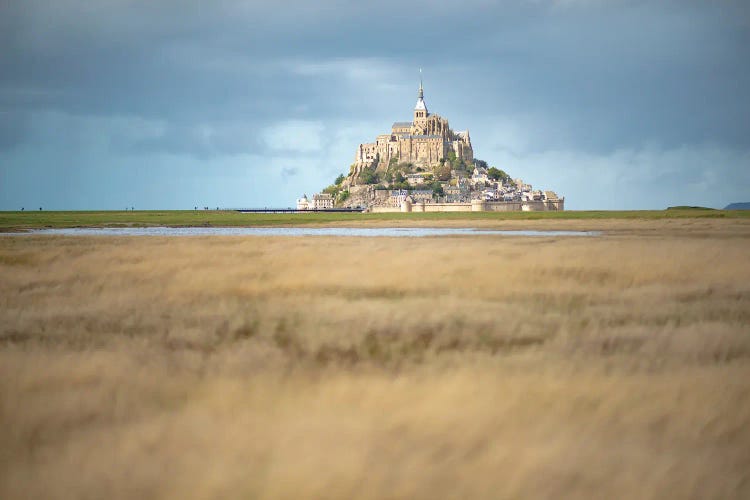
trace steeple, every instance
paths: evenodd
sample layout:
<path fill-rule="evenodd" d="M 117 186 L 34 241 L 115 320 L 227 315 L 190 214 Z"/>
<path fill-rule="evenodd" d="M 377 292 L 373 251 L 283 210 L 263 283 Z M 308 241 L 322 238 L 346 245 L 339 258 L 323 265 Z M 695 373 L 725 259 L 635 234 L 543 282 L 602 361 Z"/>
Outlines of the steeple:
<path fill-rule="evenodd" d="M 418 99 L 414 109 L 414 122 L 422 121 L 428 116 L 428 112 L 426 106 L 424 102 L 424 95 L 422 79 L 421 74 L 422 71 L 420 67 L 420 84 L 418 92 Z"/>

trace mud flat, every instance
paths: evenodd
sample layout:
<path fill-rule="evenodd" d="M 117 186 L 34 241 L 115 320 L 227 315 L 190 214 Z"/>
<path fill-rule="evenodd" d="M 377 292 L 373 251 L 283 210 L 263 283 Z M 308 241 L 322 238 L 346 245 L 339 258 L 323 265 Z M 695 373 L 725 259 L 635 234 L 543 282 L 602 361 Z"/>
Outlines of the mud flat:
<path fill-rule="evenodd" d="M 293 498 L 560 498 L 747 498 L 750 494 L 750 222 L 746 219 L 673 219 L 661 220 L 479 221 L 476 226 L 508 229 L 602 231 L 596 238 L 475 236 L 405 238 L 311 237 L 122 237 L 33 235 L 0 237 L 0 498 L 95 498 Z"/>

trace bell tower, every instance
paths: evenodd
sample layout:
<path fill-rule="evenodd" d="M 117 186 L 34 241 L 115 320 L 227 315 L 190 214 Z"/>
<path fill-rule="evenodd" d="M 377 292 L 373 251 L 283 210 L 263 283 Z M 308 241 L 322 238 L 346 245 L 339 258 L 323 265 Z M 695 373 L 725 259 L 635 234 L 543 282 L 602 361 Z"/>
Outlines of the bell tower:
<path fill-rule="evenodd" d="M 414 109 L 414 119 L 413 121 L 414 125 L 418 125 L 423 126 L 426 122 L 428 111 L 424 101 L 424 94 L 422 81 L 421 74 L 421 68 L 420 71 L 420 84 L 418 92 L 418 99 Z"/>

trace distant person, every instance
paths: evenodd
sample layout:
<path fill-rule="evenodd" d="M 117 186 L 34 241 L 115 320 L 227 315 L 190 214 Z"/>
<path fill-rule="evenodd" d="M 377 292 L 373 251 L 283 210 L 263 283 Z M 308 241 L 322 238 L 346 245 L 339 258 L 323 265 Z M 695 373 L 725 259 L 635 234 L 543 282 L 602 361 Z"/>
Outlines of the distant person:
<path fill-rule="evenodd" d="M 24 211 L 24 207 L 23 208 L 22 206 L 21 211 Z"/>
<path fill-rule="evenodd" d="M 42 207 L 39 207 L 39 211 L 42 211 Z"/>

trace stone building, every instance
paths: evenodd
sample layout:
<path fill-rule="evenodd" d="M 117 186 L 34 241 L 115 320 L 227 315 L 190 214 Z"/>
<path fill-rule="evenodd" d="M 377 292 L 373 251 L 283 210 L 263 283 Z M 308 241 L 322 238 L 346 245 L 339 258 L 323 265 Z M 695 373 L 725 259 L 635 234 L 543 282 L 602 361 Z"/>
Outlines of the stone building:
<path fill-rule="evenodd" d="M 302 198 L 297 199 L 296 204 L 296 209 L 299 210 L 308 210 L 310 207 L 310 202 L 305 193 Z"/>
<path fill-rule="evenodd" d="M 417 102 L 413 111 L 413 122 L 394 122 L 390 133 L 377 136 L 375 142 L 360 144 L 357 149 L 352 173 L 355 178 L 364 168 L 376 164 L 382 168 L 386 167 L 394 157 L 400 163 L 411 163 L 416 167 L 431 168 L 439 164 L 440 160 L 447 159 L 452 151 L 458 159 L 463 159 L 468 165 L 473 163 L 473 151 L 468 130 L 456 132 L 450 129 L 448 120 L 436 114 L 430 114 L 425 103 L 423 86 L 420 81 Z"/>
<path fill-rule="evenodd" d="M 319 193 L 312 196 L 312 199 L 308 199 L 306 195 L 301 198 L 297 199 L 296 206 L 296 210 L 317 210 L 330 209 L 334 207 L 334 200 L 332 195 L 327 193 Z"/>
<path fill-rule="evenodd" d="M 310 203 L 309 208 L 315 210 L 329 209 L 334 207 L 334 201 L 332 195 L 327 193 L 321 193 L 313 195 L 312 203 Z"/>

